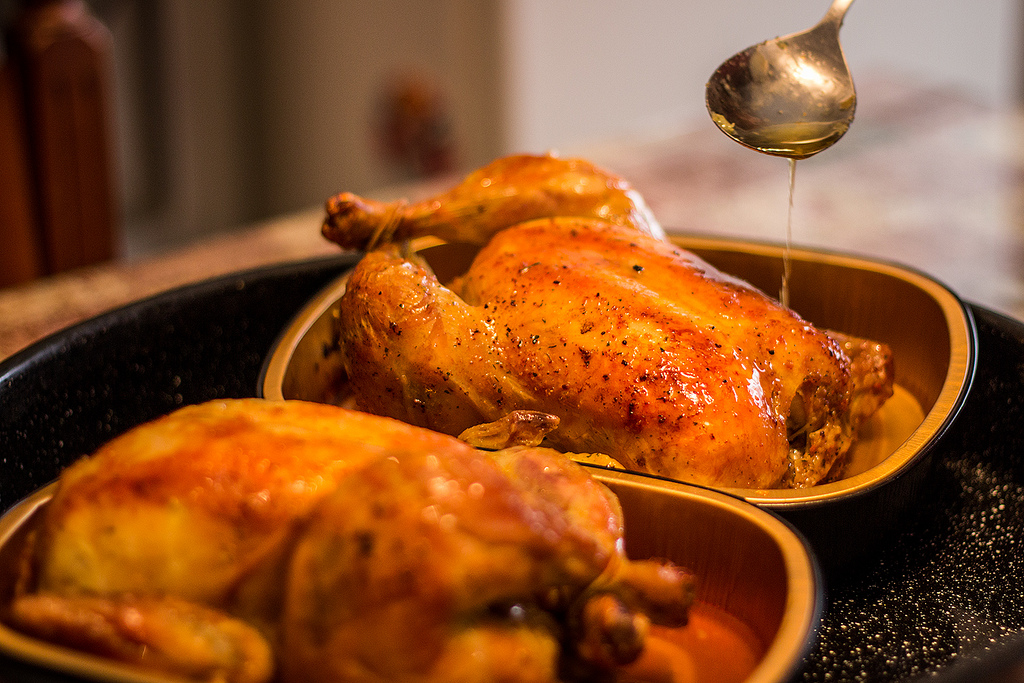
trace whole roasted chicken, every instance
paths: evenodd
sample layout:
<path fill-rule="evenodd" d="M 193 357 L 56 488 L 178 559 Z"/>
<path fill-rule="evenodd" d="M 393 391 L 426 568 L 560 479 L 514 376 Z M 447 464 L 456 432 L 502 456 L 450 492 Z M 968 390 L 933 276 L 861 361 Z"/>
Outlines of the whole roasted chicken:
<path fill-rule="evenodd" d="M 439 682 L 596 680 L 641 654 L 650 623 L 685 624 L 694 586 L 691 574 L 666 562 L 626 559 L 623 548 L 623 521 L 617 498 L 563 455 L 548 449 L 516 447 L 489 454 L 449 437 L 392 420 L 321 404 L 241 399 L 191 406 L 128 432 L 65 471 L 27 549 L 17 593 L 5 619 L 23 631 L 54 642 L 187 679 L 224 682 L 395 681 Z"/>
<path fill-rule="evenodd" d="M 381 204 L 346 194 L 328 200 L 324 235 L 345 247 L 370 248 L 351 274 L 340 305 L 339 340 L 351 391 L 358 408 L 455 435 L 526 409 L 553 416 L 548 443 L 566 452 L 606 454 L 626 467 L 707 485 L 752 488 L 809 486 L 836 475 L 861 423 L 892 394 L 892 354 L 883 345 L 822 331 L 750 285 L 726 275 L 667 240 L 640 196 L 623 180 L 580 160 L 563 160 L 550 156 L 509 156 L 475 172 L 450 191 L 419 203 Z M 453 282 L 442 285 L 423 262 L 393 242 L 426 235 L 482 245 L 470 268 Z"/>

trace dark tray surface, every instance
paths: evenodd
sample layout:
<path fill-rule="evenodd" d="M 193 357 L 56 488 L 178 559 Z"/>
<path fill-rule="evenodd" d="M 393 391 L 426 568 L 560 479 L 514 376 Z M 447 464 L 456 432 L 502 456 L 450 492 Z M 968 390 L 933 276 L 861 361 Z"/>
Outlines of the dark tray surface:
<path fill-rule="evenodd" d="M 1008 680 L 1001 672 L 1024 661 L 1024 479 L 1024 324 L 974 305 L 979 337 L 979 367 L 968 403 L 943 441 L 923 501 L 905 528 L 854 565 L 831 570 L 826 577 L 827 603 L 819 637 L 796 680 L 813 681 L 944 679 L 950 681 Z M 217 398 L 254 396 L 263 359 L 281 331 L 309 298 L 352 263 L 352 257 L 341 257 L 258 269 L 174 290 L 98 317 L 45 339 L 0 364 L 0 510 L 5 510 L 27 494 L 54 479 L 65 465 L 124 430 L 184 405 Z M 46 681 L 69 680 L 0 658 L 0 681 L 29 680 Z"/>

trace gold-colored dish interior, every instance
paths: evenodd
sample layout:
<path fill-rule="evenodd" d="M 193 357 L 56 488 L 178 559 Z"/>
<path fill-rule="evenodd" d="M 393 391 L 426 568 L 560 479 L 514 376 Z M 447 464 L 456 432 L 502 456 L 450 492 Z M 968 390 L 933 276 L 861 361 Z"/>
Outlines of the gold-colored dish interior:
<path fill-rule="evenodd" d="M 168 678 L 126 667 L 114 662 L 53 645 L 22 634 L 0 621 L 0 651 L 9 657 L 67 675 L 108 683 L 168 683 Z M 14 596 L 25 544 L 42 510 L 51 497 L 56 485 L 52 484 L 43 488 L 13 507 L 0 518 L 0 614 L 5 613 Z"/>
<path fill-rule="evenodd" d="M 596 475 L 620 497 L 625 514 L 627 550 L 632 558 L 664 557 L 693 570 L 699 578 L 698 608 L 723 613 L 743 627 L 738 637 L 753 635 L 759 657 L 746 680 L 751 683 L 770 683 L 788 680 L 812 643 L 821 608 L 821 585 L 812 559 L 800 539 L 780 520 L 737 499 L 716 492 L 683 485 L 663 487 L 615 472 L 600 472 Z M 99 658 L 58 647 L 23 635 L 0 623 L 0 650 L 11 657 L 90 680 L 112 683 L 152 683 L 166 679 Z M 27 536 L 53 492 L 53 484 L 11 509 L 0 521 L 0 608 L 10 603 L 13 596 L 21 552 Z M 714 671 L 696 669 L 697 681 L 721 680 Z"/>
<path fill-rule="evenodd" d="M 852 451 L 844 479 L 804 489 L 726 489 L 754 503 L 785 506 L 829 499 L 866 489 L 908 466 L 942 431 L 968 389 L 973 365 L 974 341 L 973 324 L 959 299 L 942 285 L 922 274 L 890 264 L 843 255 L 795 248 L 790 253 L 791 270 L 789 292 L 791 307 L 816 326 L 886 343 L 893 349 L 896 377 L 896 394 L 875 416 Z M 343 398 L 344 377 L 333 339 L 334 312 L 345 285 L 343 276 L 302 310 L 269 357 L 261 386 L 264 397 L 336 402 Z M 782 279 L 784 246 L 677 235 L 672 241 L 694 252 L 724 272 L 737 276 L 770 294 L 777 293 Z M 477 248 L 467 245 L 445 244 L 433 240 L 415 245 L 443 283 L 468 269 Z"/>

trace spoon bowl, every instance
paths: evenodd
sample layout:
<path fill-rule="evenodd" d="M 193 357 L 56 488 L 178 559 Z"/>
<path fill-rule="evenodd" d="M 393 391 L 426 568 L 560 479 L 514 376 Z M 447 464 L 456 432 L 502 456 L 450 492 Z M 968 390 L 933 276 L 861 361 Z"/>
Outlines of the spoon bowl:
<path fill-rule="evenodd" d="M 721 130 L 737 142 L 763 153 L 795 159 L 807 158 L 831 146 L 846 132 L 854 117 L 856 100 L 854 84 L 839 41 L 839 31 L 844 17 L 853 0 L 834 0 L 826 15 L 811 29 L 766 41 L 743 50 L 727 60 L 714 73 L 706 86 L 706 103 L 712 118 Z"/>

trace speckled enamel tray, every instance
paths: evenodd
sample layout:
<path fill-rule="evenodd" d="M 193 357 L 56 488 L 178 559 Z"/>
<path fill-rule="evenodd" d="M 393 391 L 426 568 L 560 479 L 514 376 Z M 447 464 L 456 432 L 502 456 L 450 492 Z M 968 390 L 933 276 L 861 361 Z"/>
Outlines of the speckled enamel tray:
<path fill-rule="evenodd" d="M 825 564 L 843 563 L 902 521 L 906 508 L 914 502 L 931 462 L 930 455 L 955 417 L 969 391 L 974 369 L 975 328 L 970 312 L 952 292 L 931 278 L 898 265 L 822 251 L 792 249 L 791 253 L 790 304 L 816 326 L 886 343 L 892 347 L 896 372 L 896 393 L 873 418 L 852 451 L 845 475 L 840 481 L 802 489 L 725 489 L 730 493 L 785 516 L 806 533 Z M 262 386 L 263 396 L 332 402 L 343 396 L 344 378 L 333 319 L 346 282 L 343 275 L 312 300 L 288 327 L 266 364 Z M 726 273 L 740 277 L 767 292 L 777 291 L 782 277 L 784 247 L 773 244 L 676 235 L 674 242 L 690 249 Z M 418 249 L 443 282 L 466 269 L 477 249 L 464 245 L 437 244 L 435 240 Z"/>
<path fill-rule="evenodd" d="M 1006 671 L 1020 670 L 1024 657 L 1024 485 L 1024 324 L 971 304 L 977 331 L 977 373 L 961 412 L 933 450 L 933 463 L 918 502 L 886 540 L 870 546 L 851 564 L 825 568 L 826 603 L 818 636 L 793 679 L 800 681 L 925 679 L 942 683 L 1007 681 Z M 0 363 L 0 511 L 8 508 L 55 478 L 61 468 L 119 432 L 182 405 L 215 398 L 256 395 L 262 364 L 280 334 L 312 297 L 353 264 L 353 257 L 342 257 L 257 270 L 190 286 L 103 315 L 52 336 Z M 71 676 L 0 654 L 0 679 L 67 683 Z"/>

